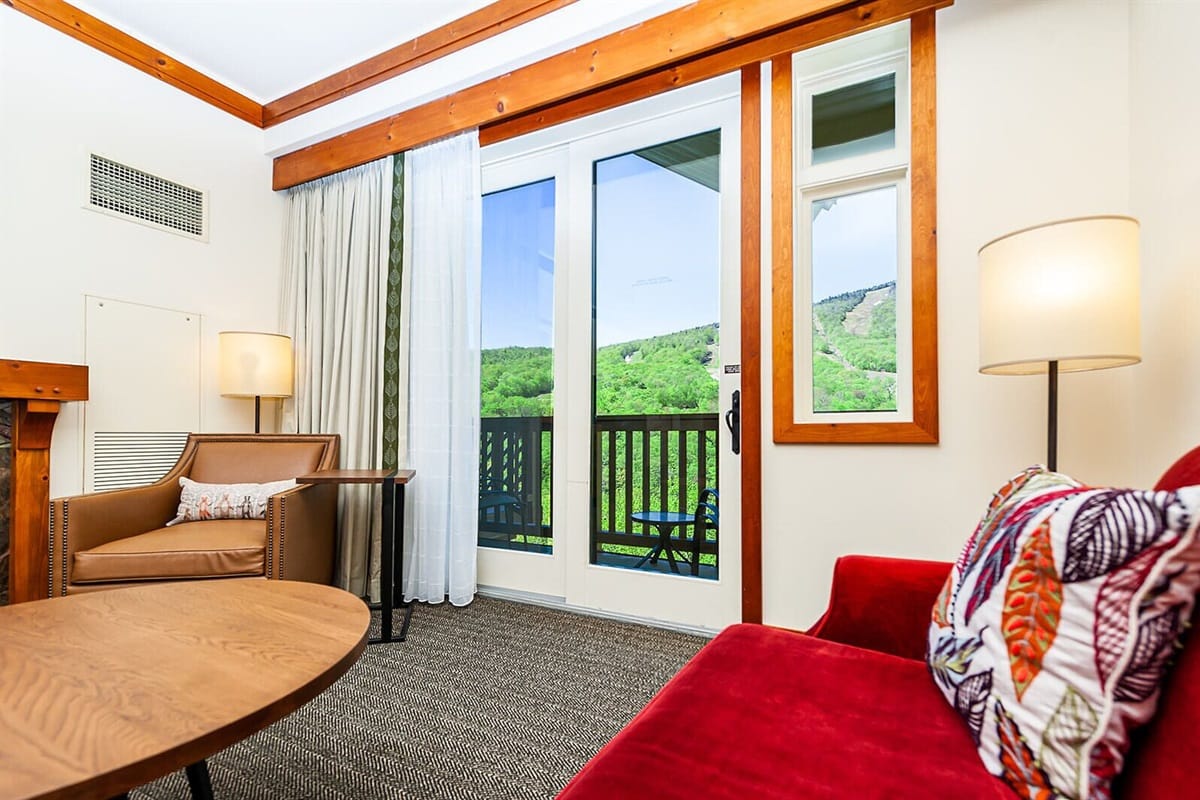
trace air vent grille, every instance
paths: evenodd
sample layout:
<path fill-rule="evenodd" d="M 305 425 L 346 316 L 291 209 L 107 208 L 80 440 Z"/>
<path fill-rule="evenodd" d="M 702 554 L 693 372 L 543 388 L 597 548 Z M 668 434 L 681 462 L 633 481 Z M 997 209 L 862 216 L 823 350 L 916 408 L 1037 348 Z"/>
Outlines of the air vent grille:
<path fill-rule="evenodd" d="M 97 210 L 163 229 L 200 239 L 205 238 L 206 200 L 204 192 L 131 167 L 95 154 L 90 154 L 89 206 Z"/>
<path fill-rule="evenodd" d="M 186 443 L 188 434 L 184 432 L 95 432 L 93 442 L 93 490 L 104 491 L 148 485 L 160 479 L 175 465 Z"/>

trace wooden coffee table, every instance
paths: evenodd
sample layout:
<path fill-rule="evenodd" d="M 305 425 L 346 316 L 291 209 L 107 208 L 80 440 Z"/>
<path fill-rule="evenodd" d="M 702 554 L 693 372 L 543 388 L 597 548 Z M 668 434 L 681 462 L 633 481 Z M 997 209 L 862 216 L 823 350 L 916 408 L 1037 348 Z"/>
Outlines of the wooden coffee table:
<path fill-rule="evenodd" d="M 212 754 L 273 723 L 316 696 L 353 665 L 365 648 L 370 613 L 360 599 L 338 589 L 307 583 L 254 579 L 233 579 L 150 585 L 90 593 L 0 607 L 0 798 L 109 798 L 188 765 L 194 791 L 197 779 L 208 780 L 202 761 Z"/>

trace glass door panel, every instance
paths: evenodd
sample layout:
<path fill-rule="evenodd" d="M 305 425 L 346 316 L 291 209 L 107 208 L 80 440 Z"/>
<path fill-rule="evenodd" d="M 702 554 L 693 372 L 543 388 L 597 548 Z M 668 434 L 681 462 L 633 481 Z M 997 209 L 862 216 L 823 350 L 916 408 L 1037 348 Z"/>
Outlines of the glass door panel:
<path fill-rule="evenodd" d="M 480 475 L 478 543 L 481 547 L 549 553 L 554 549 L 551 517 L 554 393 L 554 352 L 555 182 L 552 178 L 485 194 L 483 201 Z"/>
<path fill-rule="evenodd" d="M 596 160 L 593 164 L 593 246 L 592 505 L 590 562 L 595 565 L 664 572 L 706 579 L 718 578 L 718 525 L 721 226 L 720 179 L 721 130 L 711 130 Z"/>

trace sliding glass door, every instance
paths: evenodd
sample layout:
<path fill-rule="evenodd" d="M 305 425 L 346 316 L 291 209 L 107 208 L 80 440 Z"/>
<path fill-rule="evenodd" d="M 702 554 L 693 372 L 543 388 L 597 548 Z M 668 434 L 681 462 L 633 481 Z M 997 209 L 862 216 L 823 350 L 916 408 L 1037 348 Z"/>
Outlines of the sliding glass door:
<path fill-rule="evenodd" d="M 484 169 L 481 330 L 480 471 L 478 534 L 481 583 L 555 596 L 563 594 L 562 548 L 556 538 L 554 500 L 556 441 L 555 437 L 556 387 L 556 289 L 562 239 L 559 196 L 561 191 L 560 158 L 534 155 Z"/>
<path fill-rule="evenodd" d="M 738 109 L 736 80 L 671 93 L 669 102 L 639 103 L 485 150 L 484 305 L 480 539 L 480 584 L 552 596 L 571 605 L 678 624 L 716 629 L 740 618 L 739 463 L 723 420 L 738 386 Z M 550 285 L 555 303 L 536 295 Z"/>

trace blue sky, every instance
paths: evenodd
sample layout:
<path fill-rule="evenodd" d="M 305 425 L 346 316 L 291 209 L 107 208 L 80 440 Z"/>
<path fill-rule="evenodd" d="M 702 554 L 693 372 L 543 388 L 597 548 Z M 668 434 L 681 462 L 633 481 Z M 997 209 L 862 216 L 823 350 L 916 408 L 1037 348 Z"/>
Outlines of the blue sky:
<path fill-rule="evenodd" d="M 719 193 L 632 154 L 598 161 L 596 196 L 597 258 L 596 288 L 597 340 L 600 346 L 711 324 L 718 320 Z M 483 235 L 483 349 L 510 346 L 551 346 L 553 331 L 553 180 L 485 196 Z"/>
<path fill-rule="evenodd" d="M 509 346 L 552 346 L 553 335 L 554 207 L 555 180 L 548 180 L 486 195 L 483 200 L 482 347 L 488 349 Z"/>
<path fill-rule="evenodd" d="M 897 190 L 895 185 L 841 196 L 829 207 L 828 201 L 819 201 L 812 206 L 815 213 L 812 227 L 813 281 L 812 299 L 815 303 L 831 296 L 896 280 L 898 239 L 897 218 Z"/>

